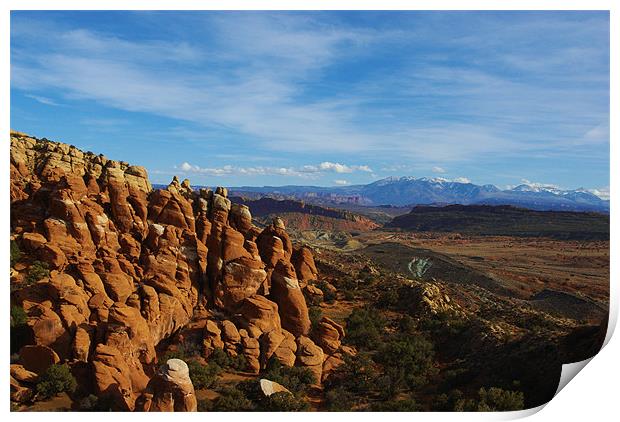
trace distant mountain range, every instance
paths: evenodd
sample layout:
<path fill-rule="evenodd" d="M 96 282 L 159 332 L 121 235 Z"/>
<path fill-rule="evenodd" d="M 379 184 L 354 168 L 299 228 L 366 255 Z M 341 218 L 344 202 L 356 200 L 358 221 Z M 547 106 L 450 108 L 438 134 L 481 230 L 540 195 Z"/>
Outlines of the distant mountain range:
<path fill-rule="evenodd" d="M 390 177 L 365 185 L 358 185 L 331 187 L 301 186 L 230 187 L 231 194 L 256 198 L 266 196 L 278 199 L 296 199 L 323 205 L 352 204 L 366 206 L 378 206 L 382 205 L 401 206 L 460 204 L 464 205 L 511 205 L 536 210 L 573 211 L 591 211 L 609 213 L 610 201 L 602 199 L 584 189 L 565 190 L 528 184 L 523 184 L 511 189 L 502 190 L 493 185 L 478 185 L 471 183 L 457 182 L 439 178 Z"/>

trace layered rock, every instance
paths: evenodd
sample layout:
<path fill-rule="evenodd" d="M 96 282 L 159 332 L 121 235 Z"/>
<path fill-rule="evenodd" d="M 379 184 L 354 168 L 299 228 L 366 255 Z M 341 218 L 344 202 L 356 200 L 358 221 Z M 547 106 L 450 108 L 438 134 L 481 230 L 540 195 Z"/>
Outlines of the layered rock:
<path fill-rule="evenodd" d="M 231 204 L 226 188 L 193 190 L 188 180 L 181 182 L 175 177 L 165 189 L 153 190 L 145 169 L 66 145 L 11 132 L 11 233 L 25 258 L 11 269 L 12 304 L 24 308 L 28 335 L 24 337 L 19 360 L 25 369 L 39 374 L 52 363 L 65 362 L 85 373 L 96 395 L 111 400 L 116 410 L 133 410 L 145 390 L 152 393 L 150 409 L 192 409 L 191 403 L 180 404 L 180 396 L 169 402 L 178 390 L 162 390 L 164 376 L 157 372 L 156 347 L 161 341 L 182 332 L 193 319 L 197 308 L 212 310 L 220 316 L 205 318 L 198 329 L 203 354 L 206 359 L 217 348 L 233 356 L 240 353 L 246 357 L 249 372 L 258 373 L 272 356 L 286 365 L 306 365 L 318 373 L 324 356 L 322 349 L 307 338 L 310 326 L 307 306 L 299 284 L 316 279 L 317 273 L 311 251 L 306 248 L 295 249 L 280 218 L 262 231 L 254 226 L 247 206 Z M 42 273 L 42 280 L 25 282 L 34 258 L 46 263 L 49 273 Z M 328 329 L 317 342 L 331 351 L 337 341 Z M 15 378 L 14 395 L 22 399 L 28 395 Z"/>

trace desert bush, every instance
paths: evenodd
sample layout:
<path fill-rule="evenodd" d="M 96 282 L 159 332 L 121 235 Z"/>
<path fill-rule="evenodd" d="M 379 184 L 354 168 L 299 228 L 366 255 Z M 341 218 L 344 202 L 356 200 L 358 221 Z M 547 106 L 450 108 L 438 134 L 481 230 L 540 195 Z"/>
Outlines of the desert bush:
<path fill-rule="evenodd" d="M 342 291 L 344 299 L 350 301 L 354 300 L 356 298 L 354 290 L 344 289 Z"/>
<path fill-rule="evenodd" d="M 357 400 L 355 396 L 350 392 L 341 387 L 339 387 L 334 389 L 327 392 L 325 396 L 325 403 L 328 410 L 333 411 L 351 411 L 353 407 L 357 404 Z"/>
<path fill-rule="evenodd" d="M 355 290 L 357 289 L 359 284 L 359 280 L 356 279 L 351 276 L 343 276 L 345 277 L 340 277 L 337 281 L 337 287 L 342 290 Z"/>
<path fill-rule="evenodd" d="M 247 360 L 243 354 L 239 354 L 233 357 L 229 355 L 222 349 L 214 349 L 209 358 L 209 362 L 213 362 L 223 369 L 231 369 L 239 371 L 243 371 L 247 369 Z"/>
<path fill-rule="evenodd" d="M 401 388 L 406 386 L 413 389 L 421 386 L 427 383 L 429 377 L 436 373 L 433 360 L 434 356 L 433 344 L 427 340 L 420 336 L 407 336 L 403 335 L 395 338 L 383 344 L 373 359 L 383 365 L 385 375 L 390 376 L 392 393 L 396 393 Z"/>
<path fill-rule="evenodd" d="M 222 369 L 218 364 L 210 362 L 206 365 L 202 365 L 196 359 L 190 359 L 186 362 L 188 366 L 190 375 L 193 386 L 197 389 L 204 389 L 213 387 L 217 380 L 217 376 L 221 373 Z"/>
<path fill-rule="evenodd" d="M 376 381 L 379 375 L 376 368 L 376 365 L 368 353 L 361 352 L 354 356 L 345 355 L 344 359 L 344 363 L 337 367 L 324 384 L 326 390 L 342 389 L 349 392 L 366 397 L 373 392 L 376 386 Z"/>
<path fill-rule="evenodd" d="M 69 367 L 65 364 L 53 364 L 40 376 L 39 381 L 36 386 L 36 389 L 39 395 L 44 398 L 49 398 L 63 392 L 73 393 L 77 386 L 77 382 L 75 378 L 71 373 Z"/>
<path fill-rule="evenodd" d="M 194 343 L 184 342 L 177 345 L 175 349 L 166 351 L 162 357 L 160 358 L 160 362 L 165 363 L 167 360 L 177 358 L 186 361 L 190 359 L 195 357 L 200 356 L 201 352 L 200 347 Z"/>
<path fill-rule="evenodd" d="M 15 328 L 26 325 L 27 321 L 27 315 L 23 307 L 19 306 L 12 306 L 10 313 L 10 320 L 11 320 L 10 324 L 11 328 Z"/>
<path fill-rule="evenodd" d="M 377 412 L 413 412 L 421 410 L 414 399 L 404 399 L 402 400 L 393 400 L 382 402 L 376 403 L 371 406 L 371 410 Z"/>
<path fill-rule="evenodd" d="M 30 285 L 44 278 L 49 276 L 49 268 L 48 263 L 36 260 L 32 263 L 29 268 L 27 276 L 25 280 L 26 284 Z"/>
<path fill-rule="evenodd" d="M 446 352 L 453 349 L 459 351 L 463 346 L 467 344 L 469 339 L 473 336 L 472 331 L 476 329 L 475 324 L 458 316 L 451 312 L 447 311 L 442 311 L 430 317 L 420 320 L 420 329 L 428 332 L 438 345 L 443 345 L 442 350 Z"/>
<path fill-rule="evenodd" d="M 254 403 L 246 397 L 244 393 L 235 387 L 228 387 L 220 391 L 220 396 L 211 402 L 209 411 L 235 411 L 239 412 L 256 410 L 256 407 Z"/>
<path fill-rule="evenodd" d="M 96 412 L 111 411 L 113 410 L 113 403 L 111 398 L 107 398 L 99 397 L 93 394 L 89 394 L 89 395 L 79 400 L 78 405 L 78 411 Z"/>
<path fill-rule="evenodd" d="M 381 292 L 377 300 L 377 307 L 388 309 L 397 306 L 399 303 L 399 294 L 397 289 L 390 288 Z"/>
<path fill-rule="evenodd" d="M 465 384 L 470 381 L 475 374 L 466 368 L 459 368 L 455 369 L 449 369 L 442 373 L 442 381 L 439 387 L 440 391 L 452 391 L 457 387 Z"/>
<path fill-rule="evenodd" d="M 437 397 L 433 402 L 432 409 L 435 411 L 454 411 L 456 403 L 463 399 L 463 395 L 462 391 L 456 389 L 447 394 L 444 393 L 437 396 Z"/>
<path fill-rule="evenodd" d="M 207 399 L 197 400 L 197 411 L 200 412 L 208 412 L 213 411 L 214 403 L 213 401 Z"/>
<path fill-rule="evenodd" d="M 454 409 L 456 411 L 509 411 L 520 410 L 524 408 L 524 397 L 522 392 L 516 391 L 504 390 L 500 388 L 492 387 L 488 389 L 482 388 L 478 392 L 478 399 L 461 399 L 456 402 Z"/>
<path fill-rule="evenodd" d="M 27 324 L 28 317 L 22 306 L 12 306 L 10 312 L 10 349 L 11 353 L 18 353 L 23 346 L 34 342 L 33 331 Z"/>
<path fill-rule="evenodd" d="M 407 315 L 403 315 L 398 322 L 398 329 L 400 333 L 405 334 L 413 334 L 417 329 L 418 328 L 417 323 L 411 316 Z"/>
<path fill-rule="evenodd" d="M 283 412 L 304 411 L 310 410 L 310 406 L 304 399 L 289 393 L 283 392 L 277 392 L 266 398 L 263 402 L 264 404 L 260 408 L 261 411 L 279 411 Z"/>
<path fill-rule="evenodd" d="M 378 312 L 371 308 L 368 307 L 364 308 L 355 308 L 346 320 L 346 330 L 347 334 L 343 341 L 360 348 L 376 349 L 381 341 L 381 333 L 385 325 L 385 318 Z"/>
<path fill-rule="evenodd" d="M 22 255 L 22 253 L 16 241 L 12 240 L 10 242 L 10 263 L 11 267 L 21 259 Z"/>
<path fill-rule="evenodd" d="M 311 306 L 308 311 L 311 324 L 312 328 L 314 329 L 322 318 L 322 311 L 320 307 L 316 306 Z"/>
<path fill-rule="evenodd" d="M 263 377 L 281 384 L 295 394 L 306 392 L 310 386 L 316 382 L 315 375 L 308 368 L 295 366 L 289 367 L 283 365 L 273 356 L 268 362 Z"/>

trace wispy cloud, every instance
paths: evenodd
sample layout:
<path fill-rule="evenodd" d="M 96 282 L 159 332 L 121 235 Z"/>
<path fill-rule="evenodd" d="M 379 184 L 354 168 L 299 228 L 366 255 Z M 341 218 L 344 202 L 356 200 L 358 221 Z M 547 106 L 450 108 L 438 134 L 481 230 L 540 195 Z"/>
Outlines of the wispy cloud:
<path fill-rule="evenodd" d="M 447 174 L 443 167 L 428 165 L 433 162 L 450 169 L 450 174 L 467 174 L 478 180 L 480 176 L 458 167 L 462 163 L 480 163 L 480 169 L 544 157 L 550 169 L 566 158 L 604 162 L 608 159 L 609 127 L 609 18 L 600 13 L 386 13 L 371 24 L 355 15 L 351 20 L 341 13 L 289 13 L 211 12 L 207 13 L 134 13 L 140 28 L 114 33 L 75 18 L 59 23 L 21 13 L 12 16 L 12 87 L 38 101 L 87 102 L 125 112 L 162 117 L 175 129 L 158 135 L 179 142 L 215 146 L 235 144 L 219 153 L 239 155 L 236 166 L 215 165 L 185 170 L 204 175 L 260 174 L 293 176 L 333 173 L 371 175 L 373 169 L 385 172 L 420 171 Z M 188 156 L 180 154 L 167 164 L 168 169 Z M 260 168 L 252 160 L 275 160 Z M 357 167 L 337 162 L 367 162 Z M 300 162 L 319 162 L 304 169 Z M 535 173 L 531 178 L 546 178 Z"/>
<path fill-rule="evenodd" d="M 338 179 L 334 180 L 334 182 L 336 185 L 340 185 L 342 186 L 350 184 L 351 183 L 346 180 L 342 179 Z"/>
<path fill-rule="evenodd" d="M 59 104 L 53 100 L 49 98 L 41 96 L 31 94 L 27 94 L 26 96 L 42 104 L 52 106 L 58 106 Z"/>

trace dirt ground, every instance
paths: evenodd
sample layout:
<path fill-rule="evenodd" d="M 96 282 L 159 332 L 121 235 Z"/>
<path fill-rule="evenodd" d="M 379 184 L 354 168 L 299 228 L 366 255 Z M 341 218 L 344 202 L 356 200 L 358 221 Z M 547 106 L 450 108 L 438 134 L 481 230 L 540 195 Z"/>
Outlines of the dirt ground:
<path fill-rule="evenodd" d="M 556 290 L 590 298 L 604 306 L 608 306 L 610 273 L 610 246 L 608 241 L 573 241 L 538 238 L 476 236 L 463 236 L 456 234 L 412 233 L 396 233 L 377 230 L 363 233 L 355 238 L 361 245 L 358 252 L 365 246 L 393 242 L 416 248 L 422 248 L 445 255 L 461 264 L 475 269 L 493 278 L 500 279 L 509 287 L 519 291 L 524 298 L 546 289 Z"/>

